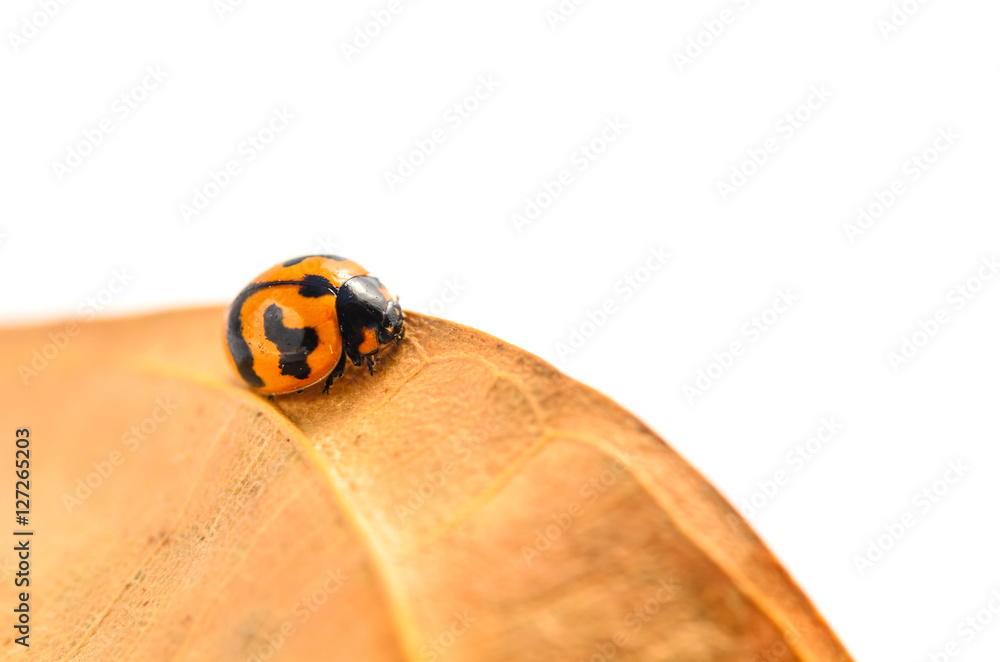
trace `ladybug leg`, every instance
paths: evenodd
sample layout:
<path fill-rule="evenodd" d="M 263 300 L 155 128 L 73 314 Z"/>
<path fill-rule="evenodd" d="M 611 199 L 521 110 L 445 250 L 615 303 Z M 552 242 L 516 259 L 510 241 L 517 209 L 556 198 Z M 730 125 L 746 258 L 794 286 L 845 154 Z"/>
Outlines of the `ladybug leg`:
<path fill-rule="evenodd" d="M 372 355 L 368 355 L 364 357 L 366 363 L 369 370 L 370 375 L 374 375 L 376 372 L 374 368 L 376 361 L 375 357 Z"/>
<path fill-rule="evenodd" d="M 341 356 L 337 364 L 333 370 L 329 379 L 334 379 L 342 377 L 344 373 L 346 365 L 346 352 L 342 351 Z"/>
<path fill-rule="evenodd" d="M 275 399 L 273 395 L 268 395 L 267 398 L 267 400 L 273 402 Z"/>
<path fill-rule="evenodd" d="M 334 379 L 335 379 L 343 376 L 346 363 L 346 355 L 343 351 L 337 364 L 331 373 L 327 376 L 322 393 L 327 395 Z"/>

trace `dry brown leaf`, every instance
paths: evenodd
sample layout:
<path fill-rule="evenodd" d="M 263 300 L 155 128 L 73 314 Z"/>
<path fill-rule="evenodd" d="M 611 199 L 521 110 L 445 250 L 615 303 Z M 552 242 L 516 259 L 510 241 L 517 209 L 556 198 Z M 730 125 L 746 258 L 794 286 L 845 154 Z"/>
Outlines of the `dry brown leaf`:
<path fill-rule="evenodd" d="M 353 369 L 324 397 L 318 388 L 270 402 L 247 391 L 230 371 L 219 345 L 221 309 L 211 308 L 84 324 L 64 349 L 52 350 L 66 324 L 3 331 L 0 340 L 3 435 L 28 425 L 32 435 L 32 660 L 306 660 L 617 661 L 849 660 L 841 645 L 779 564 L 719 494 L 663 441 L 609 399 L 559 373 L 537 358 L 479 331 L 409 312 L 406 340 L 374 377 Z M 7 551 L 0 610 L 10 619 L 14 598 Z M 25 653 L 6 624 L 0 657 L 18 660 Z"/>

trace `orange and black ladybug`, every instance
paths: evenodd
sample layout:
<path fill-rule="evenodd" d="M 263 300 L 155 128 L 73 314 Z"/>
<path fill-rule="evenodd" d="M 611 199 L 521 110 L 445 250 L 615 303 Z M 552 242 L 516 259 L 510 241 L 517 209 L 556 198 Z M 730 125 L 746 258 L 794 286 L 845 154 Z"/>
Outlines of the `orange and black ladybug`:
<path fill-rule="evenodd" d="M 356 367 L 365 364 L 373 374 L 377 354 L 390 343 L 398 344 L 404 335 L 404 314 L 399 304 L 379 281 L 356 262 L 334 255 L 312 255 L 292 259 L 271 268 L 258 276 L 240 292 L 225 313 L 225 338 L 229 359 L 239 374 L 256 392 L 272 395 L 299 391 L 326 378 L 323 392 L 327 393 L 334 378 L 342 377 L 348 357 Z"/>

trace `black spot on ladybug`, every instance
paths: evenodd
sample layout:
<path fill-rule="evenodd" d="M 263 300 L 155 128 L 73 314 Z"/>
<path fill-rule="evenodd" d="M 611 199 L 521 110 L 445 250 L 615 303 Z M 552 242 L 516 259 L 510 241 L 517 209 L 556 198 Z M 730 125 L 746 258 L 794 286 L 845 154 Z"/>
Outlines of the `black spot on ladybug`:
<path fill-rule="evenodd" d="M 246 288 L 234 301 L 230 309 L 227 327 L 227 343 L 232 357 L 240 375 L 251 387 L 262 387 L 264 383 L 260 376 L 255 372 L 253 365 L 254 360 L 251 350 L 244 337 L 241 316 L 243 307 L 248 297 L 257 290 L 253 288 Z"/>
<path fill-rule="evenodd" d="M 330 254 L 326 255 L 306 255 L 290 259 L 281 264 L 284 267 L 288 267 L 296 265 L 309 258 L 314 257 L 322 257 L 337 261 L 346 261 L 346 258 L 335 255 Z"/>
<path fill-rule="evenodd" d="M 264 328 L 266 338 L 275 344 L 281 355 L 279 366 L 282 375 L 288 375 L 300 379 L 308 378 L 311 370 L 307 362 L 307 358 L 318 346 L 318 336 L 314 328 L 309 327 L 301 328 L 290 328 L 285 325 L 283 319 L 283 310 L 276 304 L 271 304 L 264 313 Z"/>
<path fill-rule="evenodd" d="M 304 297 L 311 298 L 317 298 L 328 295 L 337 295 L 337 290 L 329 280 L 321 275 L 309 274 L 302 278 L 299 294 Z"/>

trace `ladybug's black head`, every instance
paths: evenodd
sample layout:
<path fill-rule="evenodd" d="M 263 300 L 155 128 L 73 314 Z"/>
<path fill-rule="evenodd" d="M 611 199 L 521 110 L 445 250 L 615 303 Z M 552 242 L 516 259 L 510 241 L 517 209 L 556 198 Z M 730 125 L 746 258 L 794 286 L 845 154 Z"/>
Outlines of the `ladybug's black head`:
<path fill-rule="evenodd" d="M 399 304 L 389 293 L 377 278 L 369 276 L 356 276 L 349 279 L 341 286 L 337 296 L 336 308 L 345 351 L 352 362 L 359 366 L 362 357 L 374 355 L 387 344 L 400 341 L 405 334 L 403 312 Z"/>
<path fill-rule="evenodd" d="M 389 299 L 386 307 L 383 313 L 382 322 L 378 332 L 378 337 L 379 343 L 383 345 L 393 342 L 399 342 L 403 337 L 405 332 L 404 323 L 404 317 L 402 309 L 398 302 L 393 299 Z"/>

